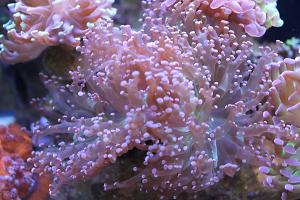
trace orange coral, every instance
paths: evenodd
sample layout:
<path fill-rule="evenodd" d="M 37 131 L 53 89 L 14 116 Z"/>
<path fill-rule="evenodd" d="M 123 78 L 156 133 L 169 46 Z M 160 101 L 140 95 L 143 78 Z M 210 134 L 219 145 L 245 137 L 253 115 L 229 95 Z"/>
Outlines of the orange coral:
<path fill-rule="evenodd" d="M 31 176 L 30 172 L 25 170 L 26 167 L 23 159 L 26 159 L 32 151 L 32 144 L 30 139 L 24 130 L 21 129 L 19 125 L 14 124 L 7 127 L 0 127 L 0 177 L 1 181 L 0 186 L 0 199 L 7 200 L 16 199 L 19 197 L 24 198 L 34 181 Z"/>
<path fill-rule="evenodd" d="M 49 195 L 49 186 L 52 180 L 51 177 L 51 175 L 47 174 L 43 174 L 43 175 L 38 177 L 37 180 L 37 182 L 35 190 L 31 193 L 29 199 L 27 200 L 37 200 L 48 199 Z"/>
<path fill-rule="evenodd" d="M 24 159 L 28 158 L 32 150 L 32 143 L 30 138 L 27 133 L 23 130 L 22 130 L 20 126 L 16 124 L 12 124 L 7 127 L 9 128 L 4 127 L 0 127 L 0 148 L 2 149 L 9 154 L 17 155 L 23 159 Z"/>
<path fill-rule="evenodd" d="M 34 175 L 30 172 L 30 168 L 25 161 L 31 153 L 32 149 L 32 144 L 31 140 L 26 131 L 22 129 L 18 124 L 12 124 L 7 127 L 0 126 L 0 193 L 0 200 L 11 200 L 23 198 L 28 197 L 29 193 L 31 193 L 29 197 L 30 200 L 35 200 L 37 195 L 39 198 L 37 199 L 46 199 L 48 196 L 48 189 L 49 185 L 50 177 L 46 175 L 39 177 L 38 181 L 34 179 Z M 33 187 L 38 189 L 32 192 Z"/>

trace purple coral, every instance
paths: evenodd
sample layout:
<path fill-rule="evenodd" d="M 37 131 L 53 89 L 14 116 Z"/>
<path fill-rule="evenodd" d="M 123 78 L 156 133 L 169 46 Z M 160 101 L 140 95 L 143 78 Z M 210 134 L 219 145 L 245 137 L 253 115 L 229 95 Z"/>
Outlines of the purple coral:
<path fill-rule="evenodd" d="M 278 27 L 283 26 L 283 21 L 279 18 L 279 13 L 276 8 L 276 0 L 201 0 L 149 0 L 147 1 L 151 8 L 149 11 L 150 16 L 157 15 L 160 17 L 165 17 L 169 23 L 174 24 L 183 21 L 184 26 L 188 27 L 192 19 L 202 18 L 203 16 L 207 17 L 211 24 L 212 25 L 220 22 L 224 20 L 229 21 L 232 28 L 238 25 L 243 28 L 246 33 L 253 37 L 260 37 L 265 34 L 266 29 L 273 26 Z"/>
<path fill-rule="evenodd" d="M 45 79 L 53 98 L 46 111 L 51 116 L 57 116 L 59 123 L 45 128 L 37 126 L 36 135 L 38 141 L 47 136 L 58 136 L 60 141 L 43 150 L 35 152 L 33 159 L 37 171 L 50 171 L 55 176 L 52 188 L 54 193 L 61 184 L 93 176 L 105 166 L 115 162 L 118 157 L 134 148 L 146 152 L 142 167 L 134 168 L 136 175 L 125 181 L 107 185 L 105 189 L 132 187 L 136 185 L 143 191 L 157 190 L 161 198 L 178 194 L 183 191 L 192 192 L 199 191 L 217 183 L 224 175 L 233 176 L 239 169 L 240 164 L 245 163 L 261 166 L 267 159 L 256 148 L 262 134 L 285 134 L 278 128 L 263 123 L 263 112 L 269 104 L 265 100 L 270 82 L 266 65 L 276 59 L 276 54 L 269 48 L 261 48 L 262 57 L 254 62 L 250 59 L 252 43 L 244 36 L 237 38 L 234 32 L 224 23 L 214 28 L 203 21 L 195 21 L 194 25 L 199 32 L 184 33 L 172 26 L 161 24 L 160 19 L 148 19 L 142 31 L 133 31 L 129 26 L 115 27 L 110 23 L 105 22 L 89 31 L 83 41 L 84 45 L 78 48 L 82 55 L 77 70 L 71 72 L 73 83 L 66 86 L 60 86 L 56 80 Z"/>
<path fill-rule="evenodd" d="M 15 24 L 7 24 L 9 41 L 2 37 L 3 49 L 0 56 L 3 61 L 13 63 L 33 59 L 48 45 L 66 44 L 76 48 L 81 54 L 76 64 L 76 70 L 70 71 L 71 82 L 65 85 L 60 77 L 41 75 L 50 94 L 45 98 L 32 100 L 49 121 L 47 125 L 35 123 L 33 139 L 37 149 L 28 160 L 34 165 L 32 172 L 52 174 L 51 194 L 58 192 L 60 186 L 92 177 L 133 149 L 143 152 L 142 165 L 132 168 L 133 174 L 129 179 L 104 183 L 105 189 L 137 188 L 143 192 L 158 191 L 154 193 L 161 198 L 175 197 L 183 192 L 197 192 L 208 188 L 217 183 L 225 176 L 233 177 L 243 164 L 251 165 L 259 169 L 265 185 L 274 188 L 297 192 L 299 179 L 298 173 L 299 161 L 297 157 L 299 147 L 298 128 L 299 58 L 283 60 L 277 53 L 277 48 L 262 47 L 255 50 L 249 36 L 261 36 L 269 26 L 282 24 L 276 12 L 273 16 L 270 12 L 276 5 L 276 1 L 243 0 L 227 1 L 176 0 L 158 1 L 145 1 L 150 5 L 144 16 L 144 27 L 136 31 L 129 26 L 116 27 L 109 19 L 96 21 L 111 15 L 111 1 L 41 1 L 33 2 L 24 0 L 9 6 L 14 14 Z M 20 50 L 20 45 L 26 48 L 26 52 Z M 265 7 L 269 2 L 272 7 Z M 159 2 L 164 5 L 158 8 Z M 41 14 L 41 22 L 37 14 Z"/>

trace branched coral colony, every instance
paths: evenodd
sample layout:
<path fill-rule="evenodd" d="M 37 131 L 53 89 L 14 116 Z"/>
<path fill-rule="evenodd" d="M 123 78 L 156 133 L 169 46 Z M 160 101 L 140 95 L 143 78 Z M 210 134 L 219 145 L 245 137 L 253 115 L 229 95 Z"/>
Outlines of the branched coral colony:
<path fill-rule="evenodd" d="M 144 1 L 145 11 L 143 18 L 143 26 L 138 30 L 134 30 L 128 25 L 117 27 L 109 17 L 115 13 L 110 1 L 71 0 L 65 1 L 39 1 L 21 0 L 9 6 L 14 18 L 6 26 L 8 31 L 6 40 L 2 37 L 3 42 L 0 57 L 4 62 L 15 63 L 29 60 L 36 56 L 47 46 L 63 44 L 73 47 L 80 53 L 76 65 L 76 70 L 70 71 L 71 83 L 63 85 L 60 77 L 41 75 L 50 94 L 43 99 L 34 99 L 33 102 L 49 121 L 48 125 L 35 123 L 33 140 L 37 148 L 27 161 L 33 165 L 31 172 L 52 174 L 53 180 L 50 186 L 50 195 L 56 194 L 63 185 L 93 177 L 106 167 L 116 162 L 119 157 L 134 149 L 143 152 L 142 164 L 132 168 L 132 177 L 114 182 L 108 182 L 103 185 L 106 190 L 135 188 L 144 193 L 152 192 L 160 199 L 174 198 L 183 192 L 194 193 L 218 184 L 224 176 L 233 177 L 243 165 L 249 165 L 257 169 L 263 186 L 282 192 L 282 199 L 287 198 L 290 193 L 300 194 L 300 141 L 299 136 L 300 116 L 300 57 L 283 59 L 278 53 L 282 44 L 278 41 L 274 47 L 254 47 L 251 37 L 261 37 L 270 26 L 281 26 L 283 23 L 276 8 L 276 0 L 154 0 Z M 29 53 L 19 46 L 35 50 Z"/>

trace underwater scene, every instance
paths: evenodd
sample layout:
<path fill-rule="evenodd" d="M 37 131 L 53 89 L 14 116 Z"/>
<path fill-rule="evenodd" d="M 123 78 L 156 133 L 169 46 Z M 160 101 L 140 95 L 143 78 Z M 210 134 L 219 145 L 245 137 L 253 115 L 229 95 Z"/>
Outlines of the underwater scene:
<path fill-rule="evenodd" d="M 277 200 L 296 200 L 300 198 L 300 0 L 0 0 L 0 200 Z"/>

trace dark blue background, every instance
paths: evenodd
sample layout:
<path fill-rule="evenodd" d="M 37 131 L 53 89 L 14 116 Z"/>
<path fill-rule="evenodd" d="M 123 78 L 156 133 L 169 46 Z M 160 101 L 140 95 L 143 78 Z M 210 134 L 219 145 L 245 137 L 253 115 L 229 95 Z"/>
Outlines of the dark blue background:
<path fill-rule="evenodd" d="M 280 40 L 285 41 L 290 38 L 292 37 L 296 37 L 300 38 L 300 0 L 278 0 L 278 8 L 281 15 L 281 17 L 284 21 L 284 26 L 280 28 L 270 28 L 262 39 L 265 41 L 274 41 L 279 39 Z"/>

